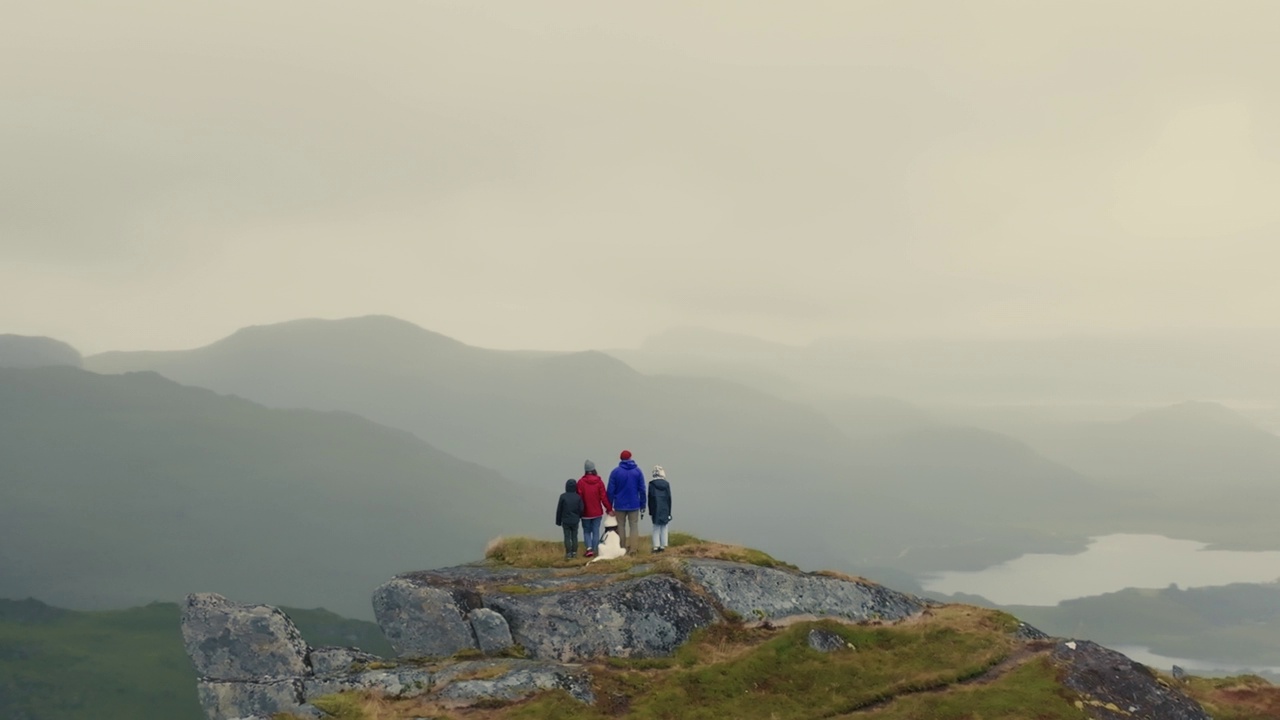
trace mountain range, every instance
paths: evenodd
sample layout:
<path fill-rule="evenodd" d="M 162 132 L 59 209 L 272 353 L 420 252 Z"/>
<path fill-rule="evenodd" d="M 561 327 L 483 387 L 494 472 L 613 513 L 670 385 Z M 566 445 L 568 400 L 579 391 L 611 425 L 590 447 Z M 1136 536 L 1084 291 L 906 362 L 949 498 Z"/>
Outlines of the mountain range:
<path fill-rule="evenodd" d="M 86 367 L 100 373 L 152 370 L 178 382 L 241 396 L 273 407 L 347 411 L 413 433 L 445 451 L 492 468 L 518 482 L 535 484 L 549 494 L 591 458 L 607 473 L 621 449 L 630 449 L 642 465 L 665 465 L 678 503 L 674 517 L 704 533 L 847 569 L 888 564 L 908 551 L 925 566 L 936 551 L 950 558 L 962 547 L 972 563 L 1009 556 L 1039 532 L 1029 523 L 1007 521 L 1021 512 L 1046 505 L 1065 507 L 1088 504 L 1096 492 L 1084 477 L 1039 457 L 1017 442 L 997 435 L 910 421 L 888 442 L 857 435 L 813 406 L 730 381 L 707 377 L 644 374 L 603 353 L 523 353 L 471 347 L 397 319 L 377 316 L 332 321 L 304 320 L 245 329 L 208 346 L 188 351 L 103 354 L 86 358 Z M 808 532 L 795 533 L 791 519 L 804 517 Z"/>

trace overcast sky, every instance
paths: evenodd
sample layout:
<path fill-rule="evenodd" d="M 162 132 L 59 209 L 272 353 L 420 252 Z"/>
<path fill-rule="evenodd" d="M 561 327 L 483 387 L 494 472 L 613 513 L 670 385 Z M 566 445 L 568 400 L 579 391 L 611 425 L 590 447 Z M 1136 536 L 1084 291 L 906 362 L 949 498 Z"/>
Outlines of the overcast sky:
<path fill-rule="evenodd" d="M 386 312 L 481 346 L 569 349 L 631 345 L 668 325 L 700 325 L 796 343 L 830 335 L 1013 335 L 1275 325 L 1280 301 L 1280 49 L 1280 2 L 1069 1 L 947 2 L 512 2 L 124 1 L 93 3 L 0 1 L 0 331 L 58 336 L 86 351 L 196 347 L 248 324 Z"/>

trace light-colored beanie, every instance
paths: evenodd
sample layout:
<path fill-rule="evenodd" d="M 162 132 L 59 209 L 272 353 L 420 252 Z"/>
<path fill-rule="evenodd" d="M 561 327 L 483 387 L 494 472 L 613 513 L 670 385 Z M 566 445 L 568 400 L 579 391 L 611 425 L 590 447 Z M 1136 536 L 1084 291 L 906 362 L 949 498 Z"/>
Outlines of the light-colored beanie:
<path fill-rule="evenodd" d="M 663 467 L 659 465 L 655 465 L 652 472 L 652 479 L 665 479 L 665 471 Z"/>

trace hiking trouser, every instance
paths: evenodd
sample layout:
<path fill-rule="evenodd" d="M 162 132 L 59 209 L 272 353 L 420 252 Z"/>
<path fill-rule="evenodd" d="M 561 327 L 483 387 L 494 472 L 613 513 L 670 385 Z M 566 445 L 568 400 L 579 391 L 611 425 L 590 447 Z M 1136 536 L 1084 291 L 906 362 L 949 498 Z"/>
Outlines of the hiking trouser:
<path fill-rule="evenodd" d="M 592 518 L 583 518 L 582 523 L 584 539 L 584 545 L 587 551 L 594 553 L 597 552 L 600 539 L 600 529 L 603 516 Z"/>
<path fill-rule="evenodd" d="M 654 523 L 652 531 L 652 546 L 654 549 L 665 548 L 668 544 L 668 524 L 658 524 Z"/>
<path fill-rule="evenodd" d="M 627 511 L 619 511 L 615 510 L 615 516 L 618 522 L 618 528 L 620 543 L 623 547 L 629 549 L 632 540 L 640 537 L 639 530 L 639 510 Z"/>
<path fill-rule="evenodd" d="M 567 524 L 562 526 L 564 538 L 564 545 L 566 554 L 576 554 L 578 547 L 578 522 L 571 525 Z"/>

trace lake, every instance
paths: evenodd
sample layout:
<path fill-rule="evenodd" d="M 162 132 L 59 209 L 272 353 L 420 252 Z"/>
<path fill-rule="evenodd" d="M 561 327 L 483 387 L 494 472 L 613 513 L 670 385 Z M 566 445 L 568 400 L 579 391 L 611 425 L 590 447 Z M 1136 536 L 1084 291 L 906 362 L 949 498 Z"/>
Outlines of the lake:
<path fill-rule="evenodd" d="M 1193 675 L 1208 676 L 1231 675 L 1247 673 L 1264 675 L 1270 678 L 1280 677 L 1280 667 L 1237 665 L 1207 660 L 1164 656 L 1151 652 L 1149 648 L 1140 646 L 1117 645 L 1112 648 L 1133 660 L 1165 672 L 1171 672 L 1172 666 L 1176 664 Z"/>
<path fill-rule="evenodd" d="M 1175 584 L 1182 588 L 1221 585 L 1240 582 L 1269 583 L 1280 579 L 1280 551 L 1253 552 L 1206 549 L 1206 543 L 1142 534 L 1115 534 L 1091 538 L 1086 551 L 1074 555 L 1030 554 L 978 571 L 953 571 L 934 574 L 922 583 L 927 591 L 942 593 L 962 593 L 979 595 L 999 605 L 1032 605 L 1053 606 L 1064 600 L 1118 591 L 1129 587 L 1162 588 Z"/>

